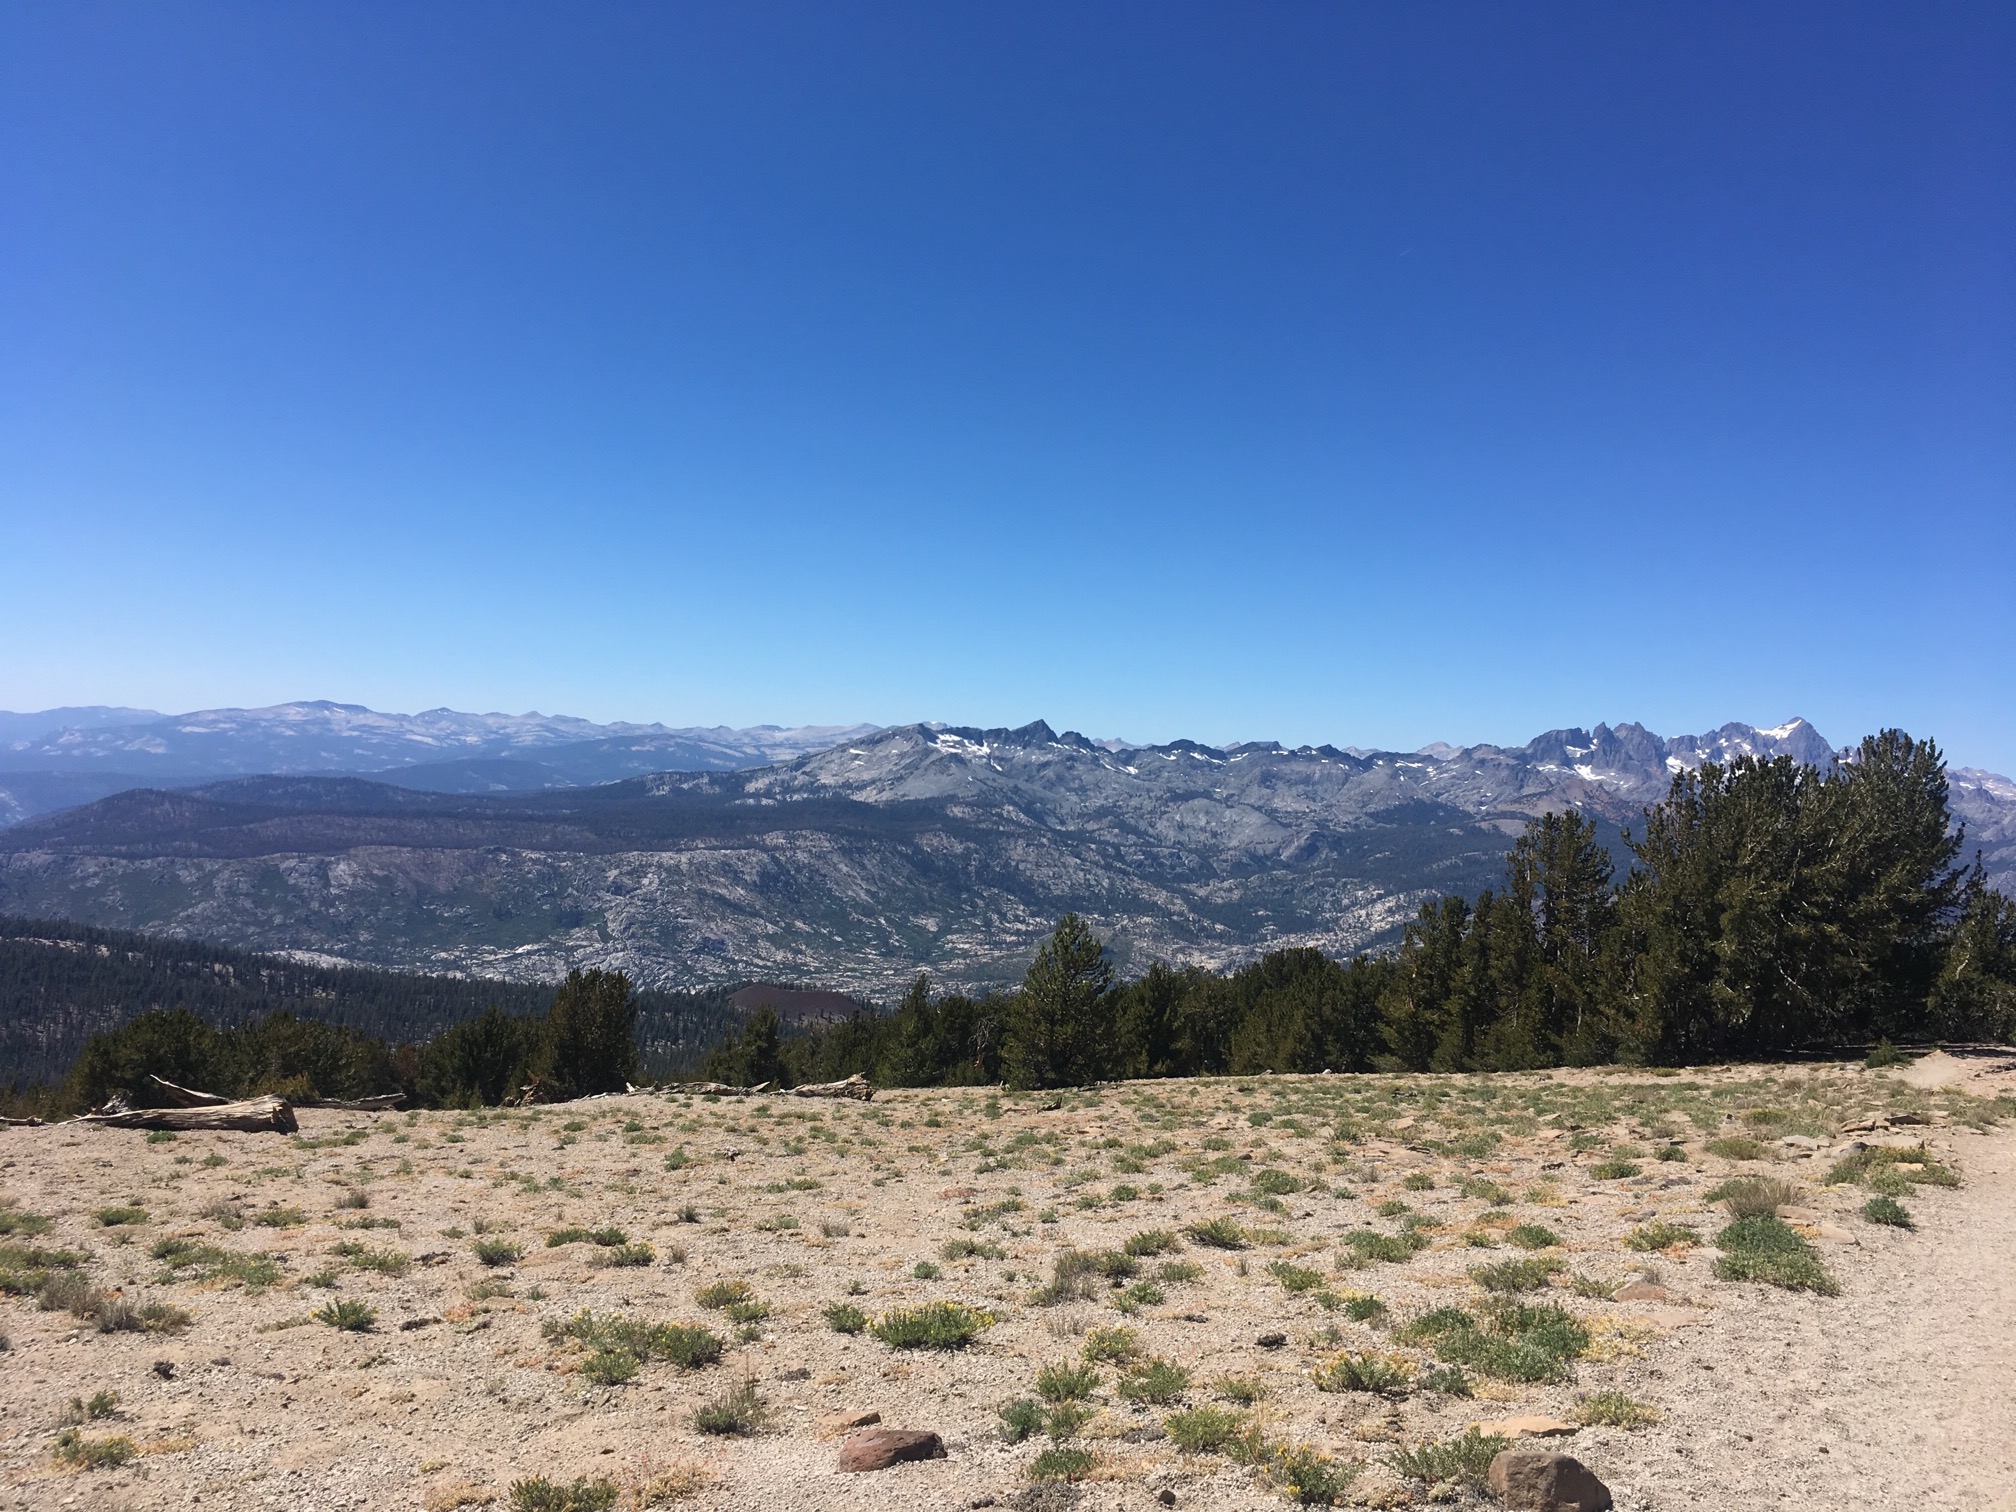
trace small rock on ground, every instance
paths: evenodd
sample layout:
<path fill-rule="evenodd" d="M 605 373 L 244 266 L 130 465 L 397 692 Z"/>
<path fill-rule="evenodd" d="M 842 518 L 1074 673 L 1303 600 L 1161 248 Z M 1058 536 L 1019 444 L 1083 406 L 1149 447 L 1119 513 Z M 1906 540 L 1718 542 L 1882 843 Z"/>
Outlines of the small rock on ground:
<path fill-rule="evenodd" d="M 1569 1456 L 1541 1451 L 1506 1450 L 1497 1455 L 1489 1466 L 1487 1487 L 1511 1512 L 1605 1512 L 1614 1505 L 1610 1493 L 1600 1480 L 1577 1460 Z"/>
<path fill-rule="evenodd" d="M 882 1470 L 900 1462 L 945 1457 L 945 1450 L 939 1434 L 926 1431 L 871 1428 L 852 1434 L 841 1447 L 836 1468 L 841 1472 L 856 1473 Z"/>

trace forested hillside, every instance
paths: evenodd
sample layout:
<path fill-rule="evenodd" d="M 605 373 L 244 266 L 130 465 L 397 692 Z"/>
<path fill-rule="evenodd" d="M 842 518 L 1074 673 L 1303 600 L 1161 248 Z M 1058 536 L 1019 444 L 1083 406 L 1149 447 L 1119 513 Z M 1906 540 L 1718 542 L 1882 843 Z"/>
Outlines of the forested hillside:
<path fill-rule="evenodd" d="M 277 1013 L 353 1030 L 392 1046 L 423 1041 L 492 1007 L 520 1016 L 546 1013 L 556 989 L 545 985 L 312 965 L 278 956 L 57 921 L 0 918 L 0 1087 L 60 1079 L 89 1038 L 152 1010 L 183 1010 L 210 1026 L 240 1025 Z M 638 995 L 638 1040 L 646 1065 L 664 1065 L 686 1058 L 727 1031 L 735 1017 L 725 995 L 648 991 Z"/>
<path fill-rule="evenodd" d="M 1280 950 L 1228 975 L 1159 965 L 1122 983 L 1089 927 L 1071 915 L 1042 947 L 1019 993 L 933 996 L 921 975 L 896 1013 L 791 1037 L 762 1015 L 714 1052 L 709 1067 L 725 1079 L 827 1079 L 860 1071 L 891 1084 L 1018 1082 L 1043 1086 L 1104 1077 L 1374 1069 L 1494 1070 L 1619 1061 L 1673 1065 L 1896 1040 L 2003 1039 L 2016 1032 L 2016 904 L 1987 885 L 1949 811 L 1947 777 L 1936 746 L 1890 730 L 1824 770 L 1786 756 L 1708 764 L 1679 776 L 1631 835 L 1631 869 L 1620 879 L 1594 825 L 1571 811 L 1536 816 L 1510 851 L 1501 887 L 1423 905 L 1396 952 L 1341 962 L 1310 949 Z"/>

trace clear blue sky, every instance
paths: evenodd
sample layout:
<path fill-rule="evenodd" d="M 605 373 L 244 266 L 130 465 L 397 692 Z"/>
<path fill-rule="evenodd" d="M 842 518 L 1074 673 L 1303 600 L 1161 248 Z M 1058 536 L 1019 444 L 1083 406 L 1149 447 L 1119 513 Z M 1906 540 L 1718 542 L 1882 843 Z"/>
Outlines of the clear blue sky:
<path fill-rule="evenodd" d="M 13 4 L 0 11 L 0 707 L 107 701 L 176 708 L 305 697 L 704 723 L 1033 719 L 1136 739 L 1265 737 L 1406 747 L 1637 718 L 1666 733 L 1805 714 L 1838 740 L 1890 722 L 1940 737 L 1956 761 L 2016 770 L 2016 16 L 2008 5 L 1007 4 Z"/>

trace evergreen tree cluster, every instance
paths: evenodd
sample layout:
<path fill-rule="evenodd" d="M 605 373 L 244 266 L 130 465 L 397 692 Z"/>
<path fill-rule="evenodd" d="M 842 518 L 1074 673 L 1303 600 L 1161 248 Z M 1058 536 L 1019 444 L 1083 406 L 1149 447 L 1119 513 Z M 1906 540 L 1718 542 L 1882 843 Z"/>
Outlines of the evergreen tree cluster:
<path fill-rule="evenodd" d="M 1503 889 L 1424 904 L 1396 953 L 1339 962 L 1311 949 L 1281 950 L 1229 975 L 1158 965 L 1133 982 L 1116 983 L 1099 941 L 1076 915 L 1063 918 L 1015 995 L 932 997 L 921 975 L 897 1010 L 786 1038 L 772 1017 L 728 1038 L 706 1062 L 720 1080 L 828 1080 L 860 1071 L 882 1085 L 1065 1085 L 1105 1078 L 1373 1069 L 1490 1070 L 1623 1061 L 1674 1064 L 1891 1040 L 2004 1039 L 2016 1033 L 2016 907 L 1960 862 L 1965 843 L 1949 812 L 1944 764 L 1935 745 L 1886 730 L 1825 772 L 1789 759 L 1744 759 L 1680 774 L 1629 845 L 1635 862 L 1621 880 L 1592 823 L 1569 811 L 1534 818 L 1510 850 Z"/>
<path fill-rule="evenodd" d="M 0 1083 L 19 1088 L 63 1080 L 93 1035 L 119 1029 L 144 1014 L 181 1011 L 216 1032 L 234 1032 L 277 1014 L 384 1042 L 389 1047 L 424 1043 L 475 1018 L 543 1021 L 555 998 L 553 985 L 445 977 L 359 967 L 331 967 L 209 944 L 55 921 L 0 917 Z M 697 993 L 645 989 L 635 993 L 637 1047 L 645 1067 L 661 1069 L 690 1060 L 739 1021 L 726 990 Z M 530 1065 L 530 1051 L 515 1062 L 521 1070 Z"/>
<path fill-rule="evenodd" d="M 419 1045 L 391 1046 L 355 1029 L 279 1013 L 218 1029 L 182 1007 L 145 1012 L 120 1027 L 91 1037 L 48 1106 L 62 1112 L 99 1105 L 116 1092 L 140 1108 L 169 1102 L 150 1076 L 233 1098 L 272 1093 L 295 1099 L 353 1098 L 401 1091 L 417 1103 L 438 1107 L 493 1106 L 536 1080 L 542 1095 L 555 1100 L 623 1090 L 639 1073 L 637 994 L 622 972 L 576 970 L 558 987 L 544 1013 L 511 1014 L 493 1005 Z"/>

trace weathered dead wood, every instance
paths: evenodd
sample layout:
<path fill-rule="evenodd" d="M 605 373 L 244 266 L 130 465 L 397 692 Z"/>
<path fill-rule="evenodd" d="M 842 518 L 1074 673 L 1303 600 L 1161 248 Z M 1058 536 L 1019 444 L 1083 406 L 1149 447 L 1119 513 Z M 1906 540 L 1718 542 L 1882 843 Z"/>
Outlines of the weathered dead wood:
<path fill-rule="evenodd" d="M 758 1095 L 771 1090 L 772 1084 L 768 1081 L 748 1087 L 734 1086 L 717 1082 L 707 1081 L 669 1084 L 660 1089 L 664 1093 L 680 1095 L 705 1095 L 743 1097 Z"/>
<path fill-rule="evenodd" d="M 44 1122 L 41 1118 L 32 1116 L 27 1118 L 0 1117 L 0 1126 L 15 1127 L 34 1127 L 43 1126 Z"/>
<path fill-rule="evenodd" d="M 857 1073 L 842 1080 L 821 1084 L 807 1084 L 791 1089 L 791 1095 L 802 1097 L 849 1098 L 864 1101 L 873 1100 L 873 1087 L 863 1075 Z"/>
<path fill-rule="evenodd" d="M 288 1101 L 271 1095 L 237 1102 L 192 1107 L 98 1112 L 80 1115 L 77 1121 L 108 1127 L 176 1131 L 227 1130 L 250 1132 L 298 1132 L 298 1122 Z"/>
<path fill-rule="evenodd" d="M 161 1091 L 166 1094 L 174 1105 L 180 1107 L 219 1106 L 229 1103 L 231 1099 L 217 1094 L 186 1088 L 173 1083 L 157 1075 L 150 1074 L 148 1079 Z"/>

